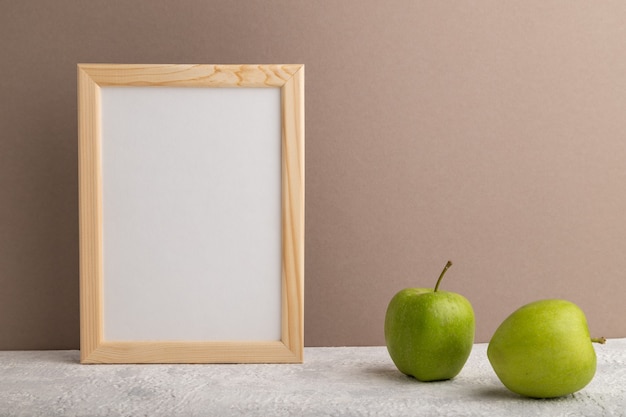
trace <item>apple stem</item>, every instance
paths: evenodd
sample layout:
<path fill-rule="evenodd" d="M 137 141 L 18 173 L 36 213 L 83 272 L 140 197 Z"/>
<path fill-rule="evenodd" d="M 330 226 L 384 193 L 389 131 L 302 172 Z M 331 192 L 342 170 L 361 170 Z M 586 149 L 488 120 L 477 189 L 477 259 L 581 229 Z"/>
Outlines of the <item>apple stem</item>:
<path fill-rule="evenodd" d="M 598 338 L 591 338 L 591 342 L 595 343 L 604 344 L 606 343 L 606 339 L 605 337 L 602 337 Z"/>
<path fill-rule="evenodd" d="M 452 262 L 450 261 L 448 261 L 444 267 L 436 283 L 436 285 L 434 289 L 434 292 L 437 292 L 438 288 L 443 277 L 450 266 L 452 266 Z"/>

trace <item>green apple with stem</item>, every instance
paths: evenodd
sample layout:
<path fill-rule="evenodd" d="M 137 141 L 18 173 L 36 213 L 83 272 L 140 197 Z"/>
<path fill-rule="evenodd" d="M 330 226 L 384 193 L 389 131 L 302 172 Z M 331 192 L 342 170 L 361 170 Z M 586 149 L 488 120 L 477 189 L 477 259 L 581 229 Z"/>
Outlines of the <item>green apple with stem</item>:
<path fill-rule="evenodd" d="M 539 398 L 552 398 L 571 394 L 583 388 L 592 380 L 596 370 L 596 355 L 592 342 L 605 343 L 605 338 L 591 338 L 586 318 L 582 310 L 575 304 L 569 301 L 557 299 L 549 299 L 536 301 L 523 306 L 515 311 L 501 323 L 490 340 L 487 352 L 489 361 L 501 382 L 510 390 L 523 396 Z"/>
<path fill-rule="evenodd" d="M 448 261 L 438 279 L 434 288 L 407 288 L 400 291 L 391 299 L 386 312 L 384 330 L 386 345 L 390 356 L 398 370 L 421 381 L 434 381 L 451 379 L 459 373 L 468 359 L 473 345 L 475 330 L 475 320 L 473 308 L 468 300 L 460 294 L 439 290 L 442 278 L 452 263 Z"/>

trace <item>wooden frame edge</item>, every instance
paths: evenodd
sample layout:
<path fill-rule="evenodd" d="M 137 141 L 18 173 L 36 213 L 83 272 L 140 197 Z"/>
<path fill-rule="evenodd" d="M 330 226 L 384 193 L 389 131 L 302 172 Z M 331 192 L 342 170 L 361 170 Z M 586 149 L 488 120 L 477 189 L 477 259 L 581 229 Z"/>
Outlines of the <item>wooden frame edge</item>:
<path fill-rule="evenodd" d="M 99 138 L 100 134 L 100 100 L 99 87 L 84 70 L 78 67 L 78 117 L 79 139 L 78 143 L 79 159 L 79 238 L 80 260 L 80 341 L 81 361 L 85 361 L 100 344 L 102 340 L 101 321 L 102 302 L 101 293 L 102 267 L 102 241 L 101 228 L 102 220 L 101 199 L 102 191 Z"/>
<path fill-rule="evenodd" d="M 79 64 L 80 68 L 84 71 L 100 86 L 112 86 L 116 85 L 135 86 L 181 86 L 204 87 L 280 87 L 304 66 L 296 64 L 276 65 L 215 65 L 203 64 L 197 65 L 177 64 Z"/>
<path fill-rule="evenodd" d="M 293 352 L 299 360 L 303 361 L 303 314 L 304 292 L 303 284 L 304 270 L 304 200 L 305 196 L 304 121 L 304 65 L 285 84 L 282 88 L 281 95 L 283 118 L 282 150 L 283 172 L 282 178 L 283 202 L 283 223 L 282 227 L 283 255 L 283 299 L 282 309 L 288 313 L 283 315 L 282 332 L 282 340 Z M 285 322 L 286 317 L 290 322 Z"/>
<path fill-rule="evenodd" d="M 113 363 L 117 364 L 170 363 L 200 364 L 213 363 L 302 363 L 301 359 L 289 349 L 281 341 L 269 342 L 250 341 L 246 342 L 217 342 L 155 341 L 157 342 L 103 342 L 82 361 L 83 364 L 106 364 Z"/>

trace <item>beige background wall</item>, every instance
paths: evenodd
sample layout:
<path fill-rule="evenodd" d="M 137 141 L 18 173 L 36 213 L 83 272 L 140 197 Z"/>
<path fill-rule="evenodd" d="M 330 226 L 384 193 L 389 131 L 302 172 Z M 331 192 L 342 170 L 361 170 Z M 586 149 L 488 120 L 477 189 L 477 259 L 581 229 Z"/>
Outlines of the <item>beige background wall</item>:
<path fill-rule="evenodd" d="M 593 334 L 626 337 L 626 8 L 625 2 L 549 1 L 343 1 L 123 0 L 82 1 L 72 0 L 1 1 L 0 6 L 0 349 L 77 348 L 79 339 L 78 280 L 76 68 L 78 62 L 143 63 L 304 63 L 306 67 L 307 164 L 305 341 L 307 345 L 383 345 L 382 325 L 386 304 L 396 291 L 407 286 L 432 286 L 446 259 L 455 261 L 442 287 L 465 294 L 476 308 L 478 341 L 487 341 L 499 322 L 517 306 L 538 298 L 559 297 L 575 301 L 587 312 Z"/>

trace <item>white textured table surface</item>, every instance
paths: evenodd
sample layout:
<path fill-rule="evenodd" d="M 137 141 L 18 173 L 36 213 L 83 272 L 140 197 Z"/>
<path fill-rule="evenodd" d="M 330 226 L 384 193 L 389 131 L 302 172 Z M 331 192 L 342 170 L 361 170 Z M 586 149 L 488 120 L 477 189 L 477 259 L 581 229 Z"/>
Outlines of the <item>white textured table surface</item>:
<path fill-rule="evenodd" d="M 0 416 L 108 416 L 264 416 L 540 416 L 626 416 L 626 339 L 611 339 L 604 345 L 595 345 L 598 358 L 598 368 L 594 380 L 581 391 L 566 397 L 550 400 L 526 399 L 511 393 L 502 386 L 493 372 L 486 358 L 486 344 L 476 344 L 463 371 L 454 380 L 432 383 L 422 383 L 398 373 L 383 347 L 305 348 L 305 364 L 289 365 L 80 365 L 78 351 L 0 352 Z"/>

